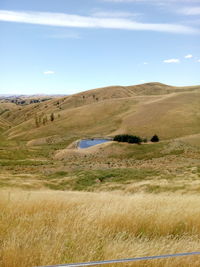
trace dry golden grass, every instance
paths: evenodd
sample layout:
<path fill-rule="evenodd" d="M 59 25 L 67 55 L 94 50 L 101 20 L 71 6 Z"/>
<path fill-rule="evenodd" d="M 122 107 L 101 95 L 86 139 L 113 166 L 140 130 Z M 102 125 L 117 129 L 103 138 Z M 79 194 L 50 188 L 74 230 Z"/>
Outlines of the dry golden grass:
<path fill-rule="evenodd" d="M 59 135 L 61 137 L 70 137 L 77 133 L 77 139 L 86 136 L 96 136 L 113 135 L 117 133 L 124 133 L 137 134 L 149 138 L 156 133 L 163 139 L 169 139 L 199 133 L 200 129 L 199 123 L 200 91 L 200 86 L 192 87 L 174 87 L 156 83 L 150 83 L 141 85 L 124 87 L 120 86 L 116 86 L 96 89 L 83 92 L 73 95 L 55 99 L 40 103 L 19 107 L 7 117 L 7 112 L 0 116 L 14 125 L 6 134 L 10 139 L 25 140 L 29 141 L 33 139 L 45 138 L 49 136 Z M 49 121 L 46 125 L 40 125 L 40 127 L 36 127 L 35 122 L 36 113 L 39 117 L 45 116 L 49 119 L 52 112 L 56 115 L 53 123 Z"/>
<path fill-rule="evenodd" d="M 198 147 L 199 149 L 200 145 L 200 134 L 193 134 L 195 135 L 191 135 L 180 138 L 178 139 L 180 140 L 187 144 L 191 145 L 195 147 Z"/>
<path fill-rule="evenodd" d="M 132 257 L 196 251 L 200 251 L 200 196 L 164 195 L 139 194 L 133 195 L 123 195 L 107 193 L 54 192 L 50 191 L 27 192 L 1 191 L 0 204 L 1 211 L 0 216 L 0 267 L 21 267 L 64 263 Z M 200 256 L 195 256 L 127 264 L 120 264 L 120 266 L 196 266 L 200 266 Z"/>
<path fill-rule="evenodd" d="M 177 88 L 155 83 L 150 83 L 131 87 L 113 87 L 96 89 L 71 96 L 55 99 L 42 103 L 19 107 L 0 103 L 0 127 L 3 132 L 0 137 L 0 188 L 11 188 L 0 192 L 0 267 L 23 267 L 120 258 L 145 256 L 184 252 L 200 251 L 200 198 L 198 194 L 200 189 L 199 145 L 200 87 Z M 108 143 L 81 151 L 72 149 L 64 149 L 72 142 L 83 137 L 108 136 L 123 132 L 136 134 L 149 138 L 156 132 L 163 139 L 182 137 L 173 141 L 165 141 L 158 144 L 148 144 L 140 146 L 124 144 Z M 119 266 L 200 266 L 200 256 L 187 257 L 126 264 Z M 39 127 L 35 126 L 35 115 L 49 117 L 52 111 L 55 115 L 55 120 Z M 59 191 L 41 191 L 47 188 L 62 190 L 91 190 L 99 193 Z M 31 189 L 38 189 L 38 191 L 14 191 L 14 188 Z M 112 193 L 102 193 L 110 190 L 116 190 Z M 3 112 L 8 107 L 10 112 Z M 177 192 L 167 194 L 161 192 Z"/>
<path fill-rule="evenodd" d="M 17 110 L 19 107 L 13 103 L 6 102 L 2 100 L 0 100 L 0 112 L 4 111 L 5 109 L 9 109 L 11 111 Z"/>
<path fill-rule="evenodd" d="M 187 92 L 181 93 L 167 95 L 161 98 L 154 101 L 149 101 L 149 103 L 140 104 L 137 108 L 137 111 L 131 113 L 127 116 L 124 116 L 120 128 L 114 133 L 133 133 L 148 137 L 156 133 L 163 139 L 170 139 L 187 135 L 195 134 L 199 133 L 200 129 L 198 121 L 199 121 L 199 117 L 200 97 L 199 93 L 195 92 Z"/>

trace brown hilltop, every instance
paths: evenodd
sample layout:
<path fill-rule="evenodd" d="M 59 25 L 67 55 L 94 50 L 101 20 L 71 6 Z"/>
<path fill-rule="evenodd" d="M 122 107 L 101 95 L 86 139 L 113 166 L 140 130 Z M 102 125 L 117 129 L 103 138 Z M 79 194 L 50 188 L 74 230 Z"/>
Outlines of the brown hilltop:
<path fill-rule="evenodd" d="M 72 103 L 78 105 L 78 104 L 91 103 L 95 100 L 100 101 L 98 100 L 103 100 L 115 98 L 123 98 L 137 96 L 142 96 L 161 95 L 173 93 L 178 92 L 193 91 L 199 89 L 200 89 L 200 86 L 178 87 L 167 85 L 161 83 L 155 82 L 151 82 L 153 83 L 146 83 L 137 85 L 129 86 L 118 86 L 120 85 L 104 87 L 90 90 L 89 90 L 76 94 L 69 96 L 65 99 L 65 103 L 72 104 Z"/>
<path fill-rule="evenodd" d="M 1 121 L 1 125 L 7 123 L 12 127 L 5 133 L 9 138 L 29 140 L 57 135 L 56 136 L 70 138 L 74 137 L 114 135 L 114 134 L 127 132 L 149 137 L 153 134 L 156 133 L 164 139 L 179 137 L 187 135 L 196 134 L 200 132 L 199 116 L 200 104 L 200 86 L 180 87 L 176 87 L 158 83 L 147 83 L 145 84 L 130 86 L 112 86 L 95 89 L 64 97 L 55 98 L 45 102 L 11 108 L 0 115 Z M 40 125 L 36 128 L 35 121 L 36 117 L 40 118 Z M 49 121 L 50 115 L 54 112 L 55 120 L 52 122 Z M 43 117 L 48 117 L 48 123 L 42 124 Z"/>

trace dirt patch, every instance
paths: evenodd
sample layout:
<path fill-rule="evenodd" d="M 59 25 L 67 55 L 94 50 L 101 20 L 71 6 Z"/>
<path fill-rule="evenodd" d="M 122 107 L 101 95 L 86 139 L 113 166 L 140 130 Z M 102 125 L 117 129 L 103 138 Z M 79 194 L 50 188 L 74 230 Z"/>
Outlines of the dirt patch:
<path fill-rule="evenodd" d="M 113 141 L 108 142 L 96 145 L 88 148 L 82 149 L 77 147 L 77 145 L 79 141 L 75 141 L 67 147 L 67 149 L 60 150 L 60 151 L 55 154 L 55 159 L 59 159 L 60 160 L 68 158 L 70 156 L 82 156 L 84 157 L 85 155 L 92 154 L 100 153 L 102 149 L 113 144 Z"/>

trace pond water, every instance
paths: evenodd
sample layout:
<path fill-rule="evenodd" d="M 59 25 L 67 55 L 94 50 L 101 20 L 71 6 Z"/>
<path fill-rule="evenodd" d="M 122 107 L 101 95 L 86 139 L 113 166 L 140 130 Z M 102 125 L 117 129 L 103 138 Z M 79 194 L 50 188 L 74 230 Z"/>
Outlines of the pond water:
<path fill-rule="evenodd" d="M 97 145 L 98 144 L 100 144 L 111 141 L 111 139 L 84 139 L 80 141 L 78 147 L 82 149 Z"/>

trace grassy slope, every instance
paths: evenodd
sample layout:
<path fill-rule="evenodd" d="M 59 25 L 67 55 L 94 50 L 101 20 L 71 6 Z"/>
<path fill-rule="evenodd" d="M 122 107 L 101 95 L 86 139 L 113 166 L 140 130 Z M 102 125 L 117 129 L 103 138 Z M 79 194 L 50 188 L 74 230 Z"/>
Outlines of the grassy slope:
<path fill-rule="evenodd" d="M 3 100 L 0 100 L 0 132 L 5 130 L 12 126 L 12 121 L 11 123 L 8 119 L 8 117 L 12 114 L 18 109 L 16 105 L 12 103 L 3 102 Z"/>
<path fill-rule="evenodd" d="M 72 262 L 143 256 L 192 251 L 199 251 L 200 245 L 199 205 L 200 179 L 200 149 L 195 144 L 199 143 L 200 122 L 199 109 L 200 105 L 198 88 L 176 88 L 155 84 L 130 88 L 113 87 L 107 94 L 108 89 L 100 89 L 58 99 L 54 99 L 44 103 L 18 107 L 12 105 L 14 111 L 4 112 L 0 117 L 2 128 L 0 135 L 0 186 L 1 190 L 0 205 L 1 212 L 0 221 L 0 266 L 5 267 L 36 266 Z M 149 137 L 155 132 L 163 138 L 185 137 L 174 140 L 163 141 L 157 144 L 134 145 L 113 143 L 105 144 L 94 149 L 92 153 L 88 151 L 80 153 L 76 151 L 65 149 L 71 142 L 83 136 L 107 135 L 122 132 L 137 133 Z M 189 266 L 200 266 L 199 256 L 130 264 L 130 266 Z M 48 115 L 55 112 L 55 121 L 39 128 L 35 127 L 34 115 L 44 113 Z M 46 143 L 42 138 L 36 147 L 26 141 L 53 135 Z M 96 191 L 99 193 L 68 192 L 68 190 Z M 55 189 L 60 191 L 43 192 L 42 189 Z M 29 190 L 17 192 L 16 188 Z M 98 191 L 114 191 L 112 193 L 103 193 Z M 180 91 L 171 94 L 174 89 Z M 123 195 L 116 194 L 122 191 Z M 33 192 L 29 189 L 39 190 Z"/>
<path fill-rule="evenodd" d="M 107 95 L 108 99 L 99 101 L 93 99 L 94 90 L 72 96 L 51 100 L 45 103 L 29 105 L 24 107 L 19 107 L 7 118 L 5 113 L 1 116 L 2 121 L 14 124 L 11 129 L 5 131 L 0 134 L 0 169 L 1 187 L 16 187 L 33 189 L 48 188 L 60 190 L 74 189 L 95 191 L 96 190 L 124 190 L 128 192 L 153 192 L 168 191 L 199 192 L 200 188 L 199 179 L 199 148 L 195 147 L 195 143 L 199 140 L 200 124 L 200 115 L 199 111 L 200 103 L 200 91 L 182 92 L 163 95 L 141 96 L 124 96 L 124 90 L 117 88 L 117 94 L 122 93 L 119 97 L 109 99 L 110 93 L 115 92 L 113 88 Z M 103 146 L 91 153 L 82 154 L 64 149 L 72 142 L 84 136 L 104 136 L 125 132 L 149 137 L 156 133 L 163 139 L 167 139 L 185 136 L 181 140 L 167 141 L 155 145 L 149 144 L 140 146 L 121 144 L 112 144 L 108 146 Z M 45 109 L 47 114 L 55 113 L 55 122 L 49 122 L 44 126 L 36 127 L 34 119 L 35 113 L 41 114 Z M 96 89 L 99 94 L 103 92 L 104 96 L 107 89 Z M 144 94 L 144 86 L 139 86 Z M 84 103 L 84 101 L 91 101 L 91 103 Z M 60 174 L 60 170 L 65 172 Z M 26 141 L 37 139 L 30 142 Z"/>
<path fill-rule="evenodd" d="M 200 115 L 199 111 L 200 103 L 200 95 L 198 91 L 174 93 L 165 95 L 141 96 L 134 96 L 129 92 L 130 96 L 123 97 L 127 90 L 119 88 L 115 92 L 113 87 L 107 96 L 104 88 L 58 99 L 54 99 L 44 103 L 18 107 L 11 105 L 15 111 L 8 116 L 5 111 L 0 119 L 7 128 L 3 128 L 0 137 L 0 143 L 1 187 L 39 188 L 91 190 L 110 190 L 117 189 L 129 191 L 180 191 L 184 192 L 191 191 L 199 192 L 199 185 L 198 181 L 199 175 L 198 168 L 199 150 L 194 150 L 195 143 L 199 140 L 200 124 Z M 67 147 L 71 142 L 84 136 L 104 136 L 123 132 L 141 135 L 150 138 L 155 132 L 163 139 L 185 136 L 179 141 L 170 141 L 170 145 L 166 142 L 155 145 L 149 145 L 135 146 L 123 144 L 113 144 L 109 146 L 100 148 L 97 152 L 90 154 L 76 154 L 63 150 L 59 153 L 56 151 Z M 55 122 L 49 122 L 44 126 L 36 127 L 34 117 L 36 112 L 40 114 L 45 111 L 46 115 L 55 112 Z M 106 95 L 108 99 L 99 101 L 93 98 L 94 91 L 99 94 Z M 144 86 L 139 86 L 140 90 L 144 93 Z M 138 166 L 143 166 L 140 171 L 135 170 Z M 64 175 L 60 177 L 59 172 L 64 170 Z M 8 130 L 11 123 L 16 125 Z M 191 178 L 195 183 L 187 183 Z M 28 143 L 26 147 L 27 141 L 37 139 Z M 91 103 L 84 103 L 84 101 L 91 101 Z M 32 147 L 32 143 L 39 146 Z M 152 87 L 152 83 L 146 87 Z M 128 172 L 125 168 L 131 168 Z M 112 93 L 116 94 L 114 99 Z M 59 156 L 54 157 L 55 153 Z M 184 163 L 187 158 L 187 164 Z M 144 185 L 142 181 L 146 181 Z"/>
<path fill-rule="evenodd" d="M 184 141 L 178 141 L 163 142 L 156 144 L 135 145 L 112 143 L 98 146 L 90 152 L 65 149 L 72 140 L 64 140 L 62 143 L 56 144 L 51 143 L 32 147 L 26 146 L 23 142 L 3 140 L 5 141 L 0 143 L 0 188 L 44 189 L 45 188 L 57 190 L 109 191 L 117 190 L 129 192 L 152 192 L 156 193 L 163 192 L 175 192 L 188 193 L 200 191 L 200 183 L 199 179 L 200 173 L 200 152 L 199 148 L 185 144 Z"/>
<path fill-rule="evenodd" d="M 35 127 L 35 123 L 34 118 L 15 127 L 9 131 L 10 137 L 14 138 L 20 136 L 27 140 L 56 134 L 63 136 L 72 135 L 82 135 L 91 133 L 92 134 L 107 134 L 117 129 L 117 125 L 119 125 L 121 121 L 121 117 L 124 112 L 126 112 L 130 105 L 135 102 L 128 99 L 118 100 L 109 100 L 82 106 L 83 107 L 72 108 L 59 111 L 60 117 L 59 119 L 57 114 L 53 108 L 52 110 L 55 114 L 56 119 L 53 123 L 49 122 L 46 126 Z"/>
<path fill-rule="evenodd" d="M 160 100 L 148 103 L 140 106 L 136 112 L 124 118 L 124 119 L 120 128 L 117 132 L 125 132 L 136 133 L 145 136 L 150 136 L 156 133 L 162 138 L 166 138 L 169 139 L 192 134 L 196 134 L 200 132 L 200 110 L 199 112 L 200 104 L 200 92 L 188 92 L 186 93 L 182 93 L 170 95 Z"/>
<path fill-rule="evenodd" d="M 53 101 L 49 102 L 45 113 L 49 117 L 52 111 L 55 113 L 55 120 L 53 123 L 49 122 L 44 126 L 37 128 L 35 125 L 35 113 L 42 114 L 44 110 L 43 104 L 31 107 L 26 107 L 23 111 L 19 111 L 19 114 L 15 113 L 16 119 L 13 121 L 18 124 L 20 120 L 23 122 L 9 130 L 7 134 L 10 138 L 14 138 L 28 140 L 54 135 L 69 137 L 75 135 L 78 137 L 89 136 L 87 135 L 96 136 L 113 135 L 117 133 L 128 133 L 137 134 L 150 138 L 155 132 L 163 139 L 167 139 L 179 137 L 187 135 L 196 134 L 200 132 L 200 115 L 199 111 L 200 103 L 200 92 L 195 92 L 176 93 L 159 96 L 143 96 L 120 98 L 114 98 L 102 101 L 96 101 L 90 104 L 87 104 L 76 107 L 68 107 L 64 108 L 61 104 L 61 109 L 57 107 Z M 29 116 L 31 117 L 24 122 L 24 116 Z"/>
<path fill-rule="evenodd" d="M 11 124 L 7 121 L 4 119 L 0 117 L 0 132 L 5 130 L 8 129 L 8 128 Z"/>

